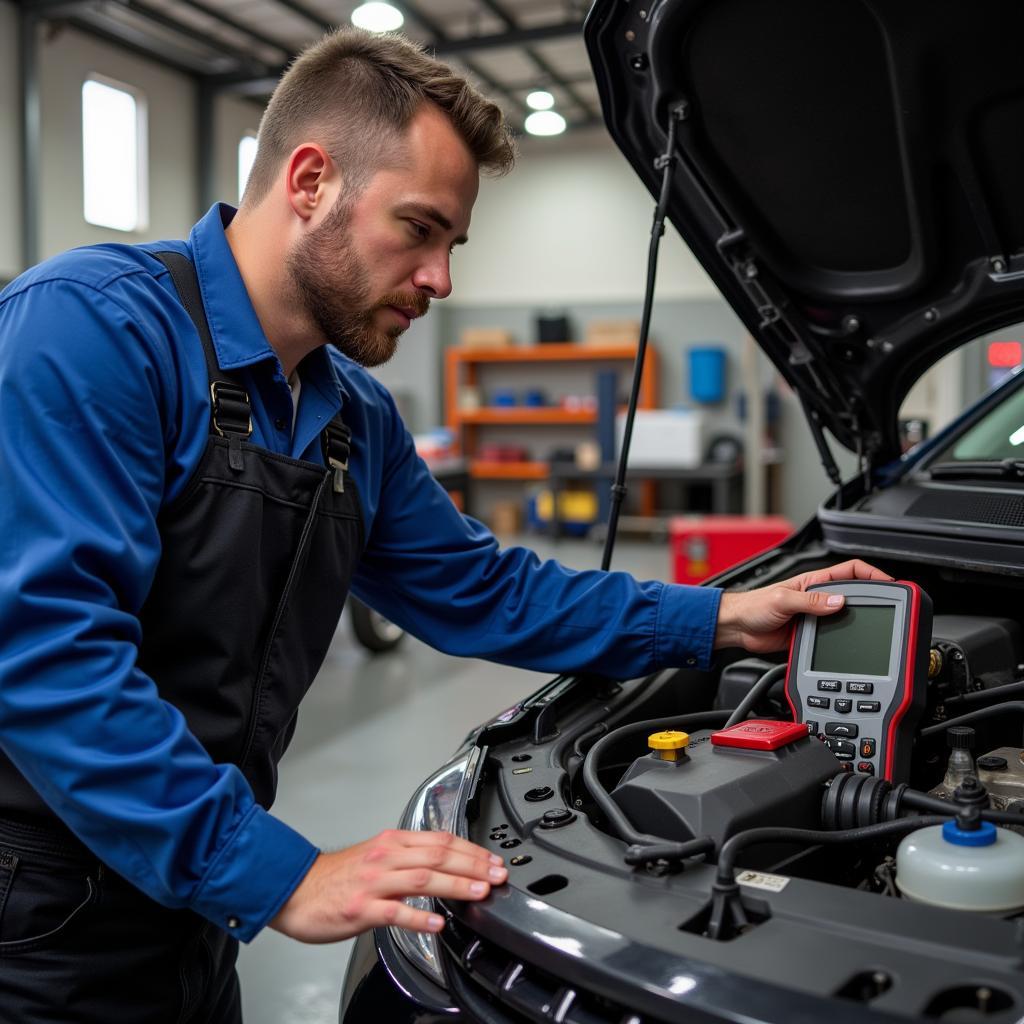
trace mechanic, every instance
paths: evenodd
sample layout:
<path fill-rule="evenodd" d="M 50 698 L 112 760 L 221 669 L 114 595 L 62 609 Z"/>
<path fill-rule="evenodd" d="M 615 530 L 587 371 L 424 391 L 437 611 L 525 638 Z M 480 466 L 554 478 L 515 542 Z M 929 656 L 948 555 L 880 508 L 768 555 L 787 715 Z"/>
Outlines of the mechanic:
<path fill-rule="evenodd" d="M 183 242 L 93 246 L 64 254 L 26 272 L 0 295 L 0 747 L 0 1003 L 5 1021 L 239 1021 L 235 953 L 267 925 L 303 942 L 333 942 L 385 923 L 421 931 L 439 931 L 444 920 L 401 902 L 409 894 L 479 900 L 508 876 L 499 858 L 449 834 L 387 832 L 349 849 L 325 853 L 270 813 L 280 759 L 293 732 L 297 707 L 322 662 L 348 590 L 438 649 L 541 671 L 589 671 L 629 679 L 668 665 L 707 666 L 715 646 L 782 647 L 791 615 L 837 610 L 803 587 L 821 579 L 889 577 L 857 561 L 745 594 L 636 581 L 624 573 L 573 572 L 517 548 L 503 550 L 481 525 L 460 515 L 419 458 L 388 394 L 364 369 L 389 359 L 409 322 L 450 293 L 449 255 L 466 240 L 480 171 L 505 172 L 513 164 L 513 144 L 499 110 L 443 65 L 402 39 L 345 30 L 326 37 L 295 61 L 274 93 L 260 127 L 258 154 L 240 210 L 216 204 Z"/>

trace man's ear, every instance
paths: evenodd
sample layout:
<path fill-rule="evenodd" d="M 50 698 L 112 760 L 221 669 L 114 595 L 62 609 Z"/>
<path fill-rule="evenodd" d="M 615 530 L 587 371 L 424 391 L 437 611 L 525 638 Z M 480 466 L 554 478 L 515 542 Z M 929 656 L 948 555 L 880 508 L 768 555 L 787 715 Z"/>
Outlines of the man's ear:
<path fill-rule="evenodd" d="M 323 147 L 315 143 L 303 143 L 292 152 L 287 161 L 285 173 L 285 185 L 288 202 L 295 214 L 305 220 L 312 218 L 318 209 L 329 208 L 333 205 L 338 186 L 336 166 Z"/>

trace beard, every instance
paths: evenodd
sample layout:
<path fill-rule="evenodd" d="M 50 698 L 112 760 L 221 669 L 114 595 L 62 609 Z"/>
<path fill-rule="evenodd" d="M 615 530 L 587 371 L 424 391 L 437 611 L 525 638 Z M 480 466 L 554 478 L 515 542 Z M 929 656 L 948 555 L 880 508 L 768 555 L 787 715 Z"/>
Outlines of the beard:
<path fill-rule="evenodd" d="M 396 351 L 398 339 L 406 328 L 396 325 L 383 330 L 375 325 L 374 318 L 378 310 L 390 306 L 413 310 L 420 317 L 428 311 L 429 299 L 420 292 L 390 292 L 373 299 L 367 264 L 357 252 L 349 237 L 350 207 L 340 199 L 322 225 L 299 241 L 286 256 L 286 267 L 302 309 L 316 326 L 325 340 L 355 362 L 365 367 L 379 366 L 390 360 Z"/>

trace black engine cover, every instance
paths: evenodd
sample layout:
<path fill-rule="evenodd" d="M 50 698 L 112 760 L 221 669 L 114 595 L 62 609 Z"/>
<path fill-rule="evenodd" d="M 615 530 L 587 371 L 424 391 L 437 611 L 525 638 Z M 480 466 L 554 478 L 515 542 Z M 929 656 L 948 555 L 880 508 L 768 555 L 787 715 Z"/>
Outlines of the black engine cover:
<path fill-rule="evenodd" d="M 711 745 L 711 731 L 691 734 L 687 758 L 677 762 L 665 761 L 653 754 L 635 760 L 611 795 L 637 830 L 672 840 L 683 841 L 706 834 L 720 842 L 739 831 L 762 826 L 817 828 L 821 826 L 821 807 L 824 784 L 842 769 L 838 759 L 816 738 L 803 739 L 769 752 Z"/>

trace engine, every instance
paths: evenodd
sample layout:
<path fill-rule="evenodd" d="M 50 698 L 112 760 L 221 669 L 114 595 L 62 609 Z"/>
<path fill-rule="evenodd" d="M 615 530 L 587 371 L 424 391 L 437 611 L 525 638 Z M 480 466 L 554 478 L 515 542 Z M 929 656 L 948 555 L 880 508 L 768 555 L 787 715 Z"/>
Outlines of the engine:
<path fill-rule="evenodd" d="M 1024 646 L 1020 627 L 1011 620 L 984 616 L 936 615 L 932 628 L 925 709 L 915 736 L 909 773 L 891 781 L 855 771 L 850 754 L 857 744 L 792 721 L 785 704 L 781 668 L 761 659 L 742 658 L 721 671 L 715 704 L 721 711 L 633 723 L 610 733 L 592 747 L 583 773 L 599 805 L 594 817 L 632 844 L 632 863 L 668 865 L 701 849 L 713 858 L 743 846 L 743 864 L 954 908 L 1013 914 L 1024 911 L 1024 753 L 1020 745 L 1024 702 L 1012 699 L 1024 693 Z M 607 763 L 627 739 L 635 752 L 641 732 L 650 749 L 616 770 Z"/>

